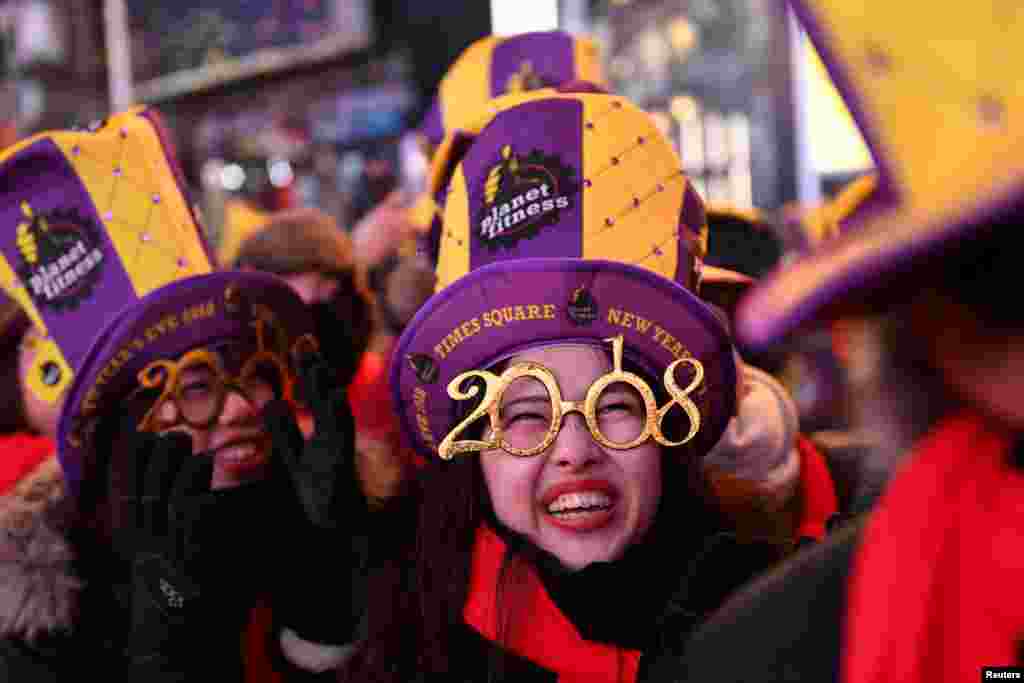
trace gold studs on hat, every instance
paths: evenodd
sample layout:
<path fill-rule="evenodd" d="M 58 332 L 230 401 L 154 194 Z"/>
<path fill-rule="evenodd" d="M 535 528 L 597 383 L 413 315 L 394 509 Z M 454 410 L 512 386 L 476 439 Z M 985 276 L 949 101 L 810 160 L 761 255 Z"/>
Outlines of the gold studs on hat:
<path fill-rule="evenodd" d="M 977 109 L 979 118 L 982 126 L 992 128 L 1002 128 L 1005 122 L 1005 116 L 1006 112 L 1005 105 L 1001 100 L 990 94 L 986 94 L 978 98 L 977 103 Z"/>
<path fill-rule="evenodd" d="M 645 195 L 635 195 L 631 200 L 629 204 L 613 216 L 606 217 L 604 223 L 607 228 L 612 228 L 615 224 L 617 219 L 623 217 L 631 211 L 638 209 L 646 200 L 658 193 L 665 191 L 667 183 L 684 177 L 684 172 L 680 169 L 656 183 L 655 187 Z M 585 179 L 584 186 L 589 187 L 588 183 Z"/>
<path fill-rule="evenodd" d="M 865 50 L 865 62 L 870 73 L 878 77 L 887 75 L 892 70 L 892 62 L 890 56 L 882 47 L 875 43 L 869 43 Z"/>

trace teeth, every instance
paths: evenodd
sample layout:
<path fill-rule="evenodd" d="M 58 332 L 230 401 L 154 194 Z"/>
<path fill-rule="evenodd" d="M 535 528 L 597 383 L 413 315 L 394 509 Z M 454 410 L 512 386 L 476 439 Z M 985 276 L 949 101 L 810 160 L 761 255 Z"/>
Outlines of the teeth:
<path fill-rule="evenodd" d="M 548 511 L 552 513 L 560 513 L 576 511 L 587 509 L 608 509 L 612 503 L 611 499 L 606 493 L 592 491 L 563 494 L 549 504 Z"/>
<path fill-rule="evenodd" d="M 256 453 L 256 448 L 255 444 L 240 444 L 218 451 L 217 456 L 223 459 L 235 462 L 241 462 L 255 455 Z"/>

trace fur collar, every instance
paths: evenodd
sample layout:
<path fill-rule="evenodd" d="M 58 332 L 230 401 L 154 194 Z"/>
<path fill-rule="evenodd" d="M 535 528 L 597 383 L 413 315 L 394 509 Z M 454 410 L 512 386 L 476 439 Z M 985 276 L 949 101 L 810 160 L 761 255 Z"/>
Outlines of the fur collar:
<path fill-rule="evenodd" d="M 13 492 L 0 498 L 0 638 L 20 638 L 31 641 L 49 634 L 70 630 L 76 614 L 78 599 L 83 583 L 75 574 L 74 565 L 75 554 L 64 530 L 68 525 L 59 522 L 62 499 L 59 467 L 54 458 L 43 463 L 19 484 Z"/>

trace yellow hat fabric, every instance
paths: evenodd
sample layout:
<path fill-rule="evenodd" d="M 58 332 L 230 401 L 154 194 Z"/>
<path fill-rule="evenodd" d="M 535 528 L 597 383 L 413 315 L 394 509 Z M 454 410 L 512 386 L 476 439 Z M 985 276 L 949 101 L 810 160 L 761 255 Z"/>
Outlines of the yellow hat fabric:
<path fill-rule="evenodd" d="M 801 221 L 809 243 L 813 245 L 839 236 L 843 226 L 877 189 L 878 183 L 878 176 L 872 172 L 861 176 L 845 185 L 833 199 L 810 211 Z"/>
<path fill-rule="evenodd" d="M 22 306 L 43 336 L 26 383 L 38 397 L 55 404 L 69 385 L 96 332 L 125 305 L 176 279 L 212 271 L 212 259 L 184 192 L 181 174 L 159 116 L 152 109 L 136 108 L 83 130 L 43 133 L 20 142 L 0 153 L 0 286 Z"/>
<path fill-rule="evenodd" d="M 428 300 L 402 334 L 392 358 L 391 382 L 397 411 L 409 441 L 428 458 L 454 426 L 458 407 L 446 390 L 453 378 L 464 371 L 488 368 L 526 348 L 569 343 L 608 347 L 608 340 L 622 335 L 626 357 L 653 378 L 660 378 L 675 361 L 692 357 L 703 368 L 697 404 L 701 425 L 692 442 L 694 455 L 707 453 L 734 413 L 736 372 L 732 347 L 724 322 L 693 291 L 707 236 L 703 202 L 681 169 L 680 159 L 651 116 L 620 96 L 550 88 L 498 98 L 488 105 L 489 112 L 463 130 L 452 132 L 438 151 L 439 182 L 448 179 L 437 273 L 440 290 Z"/>
<path fill-rule="evenodd" d="M 218 261 L 223 267 L 234 262 L 243 243 L 250 237 L 266 225 L 270 218 L 269 214 L 254 207 L 250 203 L 235 199 L 226 202 L 224 210 L 224 225 L 222 237 L 217 251 Z"/>
<path fill-rule="evenodd" d="M 1024 77 L 1018 68 L 1024 57 L 1024 6 L 993 0 L 984 0 L 967 7 L 951 3 L 806 0 L 791 3 L 863 134 L 878 169 L 877 187 L 871 194 L 870 211 L 863 207 L 840 235 L 755 288 L 740 312 L 736 333 L 751 346 L 773 344 L 800 325 L 858 294 L 956 239 L 963 238 L 987 216 L 1016 203 L 1024 187 Z"/>
<path fill-rule="evenodd" d="M 440 83 L 438 94 L 419 131 L 430 145 L 437 145 L 449 132 L 462 128 L 478 118 L 483 107 L 495 97 L 558 85 L 577 80 L 603 85 L 606 81 L 597 44 L 589 38 L 573 36 L 562 31 L 547 31 L 504 36 L 492 35 L 476 41 L 464 50 L 452 65 Z"/>
<path fill-rule="evenodd" d="M 689 282 L 695 259 L 702 259 L 707 252 L 707 229 L 703 204 L 681 169 L 679 157 L 658 130 L 652 118 L 621 97 L 604 94 L 559 92 L 551 88 L 494 99 L 486 113 L 463 130 L 449 135 L 439 149 L 434 184 L 448 184 L 437 268 L 439 291 L 469 271 L 492 261 L 501 244 L 517 249 L 521 258 L 551 254 L 591 259 L 607 259 L 637 265 L 673 281 Z M 497 187 L 502 173 L 515 173 L 541 167 L 554 183 L 562 183 L 567 193 L 580 189 L 577 210 L 581 231 L 573 232 L 575 243 L 563 244 L 555 231 L 533 237 L 524 230 L 503 227 L 518 217 L 518 208 L 495 206 L 496 195 L 483 200 L 495 212 L 491 223 L 470 209 L 480 203 L 469 180 L 489 173 L 486 193 Z M 491 136 L 504 127 L 519 125 L 517 117 L 504 115 L 524 105 L 540 102 L 559 113 L 541 121 L 533 132 L 538 142 L 563 139 L 557 146 L 566 157 L 579 159 L 571 176 L 558 177 L 559 169 L 535 155 L 527 145 L 502 150 L 503 157 L 486 169 L 476 167 L 480 147 L 472 144 L 473 135 L 488 128 Z M 482 240 L 481 231 L 490 231 L 490 236 Z M 462 154 L 468 146 L 475 154 Z"/>

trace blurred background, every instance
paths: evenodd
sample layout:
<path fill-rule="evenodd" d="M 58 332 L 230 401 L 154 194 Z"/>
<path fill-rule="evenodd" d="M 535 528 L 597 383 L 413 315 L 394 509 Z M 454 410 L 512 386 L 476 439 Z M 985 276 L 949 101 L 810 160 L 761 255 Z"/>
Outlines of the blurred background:
<path fill-rule="evenodd" d="M 812 49 L 791 18 L 767 0 L 265 0 L 0 0 L 0 110 L 3 144 L 44 129 L 84 123 L 138 102 L 155 104 L 173 127 L 178 151 L 215 242 L 228 219 L 244 221 L 251 213 L 307 204 L 327 210 L 347 229 L 393 188 L 417 189 L 426 168 L 409 131 L 418 124 L 448 66 L 466 45 L 487 34 L 559 28 L 596 37 L 615 88 L 646 108 L 679 146 L 689 174 L 708 200 L 768 210 L 816 204 L 871 166 L 871 161 Z"/>

